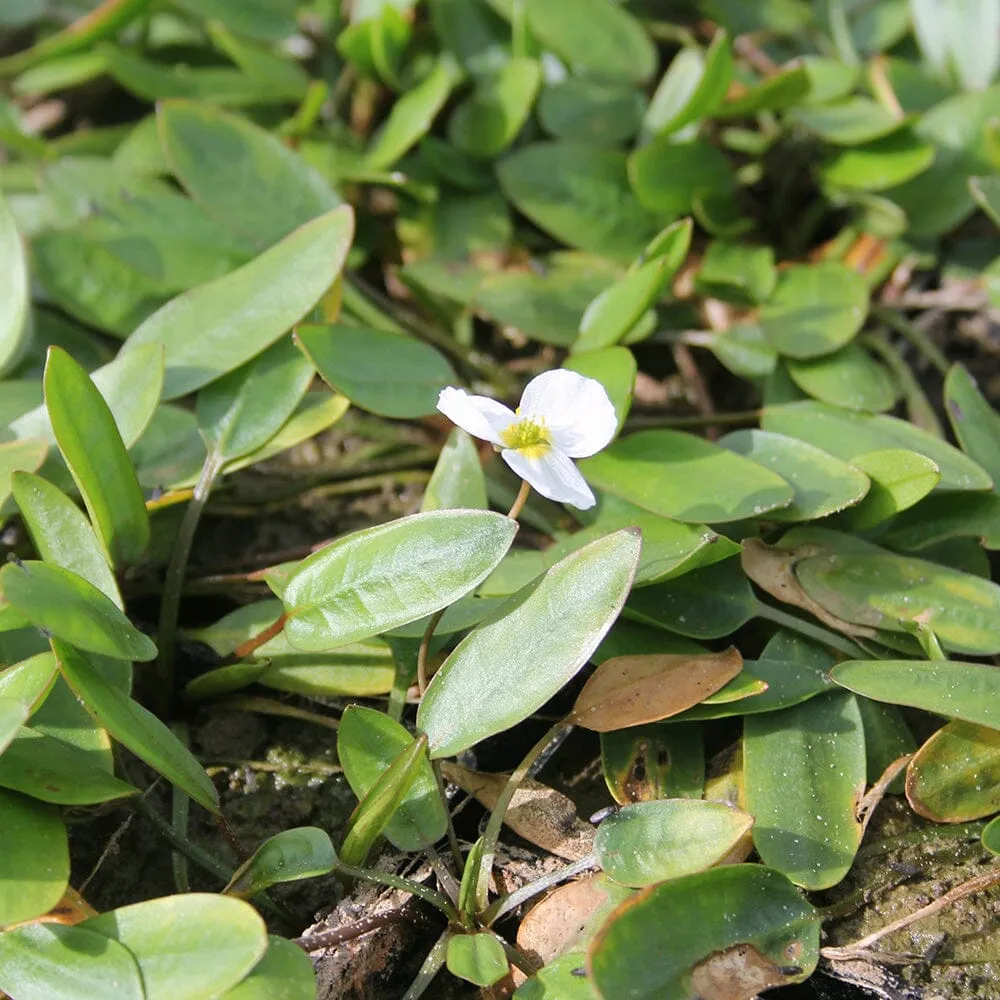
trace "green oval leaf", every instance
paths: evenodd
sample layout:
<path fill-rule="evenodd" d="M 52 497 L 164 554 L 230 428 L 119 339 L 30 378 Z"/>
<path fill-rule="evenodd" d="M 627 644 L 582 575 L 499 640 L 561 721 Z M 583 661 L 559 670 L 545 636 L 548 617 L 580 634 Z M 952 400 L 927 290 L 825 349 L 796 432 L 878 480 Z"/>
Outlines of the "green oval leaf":
<path fill-rule="evenodd" d="M 446 966 L 453 975 L 481 987 L 488 987 L 508 975 L 509 965 L 502 943 L 490 932 L 485 931 L 472 934 L 455 934 L 449 938 L 446 955 Z"/>
<path fill-rule="evenodd" d="M 11 492 L 13 475 L 19 471 L 33 472 L 41 466 L 48 451 L 48 443 L 42 438 L 29 438 L 22 440 L 8 441 L 0 443 L 0 505 L 8 498 Z"/>
<path fill-rule="evenodd" d="M 852 191 L 882 191 L 910 180 L 930 167 L 935 158 L 934 146 L 916 135 L 911 129 L 903 127 L 891 134 L 862 145 L 838 151 L 826 162 L 821 171 L 822 180 L 827 185 Z"/>
<path fill-rule="evenodd" d="M 835 456 L 849 462 L 870 452 L 888 449 L 902 449 L 922 454 L 937 466 L 941 473 L 940 488 L 950 490 L 989 490 L 993 483 L 986 471 L 957 449 L 940 439 L 903 420 L 879 414 L 862 414 L 818 402 L 809 401 L 766 407 L 760 425 L 765 429 L 808 441 Z"/>
<path fill-rule="evenodd" d="M 861 825 L 855 813 L 865 786 L 866 766 L 863 726 L 856 699 L 842 692 L 830 692 L 789 708 L 765 714 L 747 716 L 744 726 L 744 774 L 747 808 L 757 819 L 753 832 L 754 844 L 764 863 L 784 873 L 792 881 L 808 889 L 827 888 L 838 883 L 849 870 L 861 840 Z"/>
<path fill-rule="evenodd" d="M 347 708 L 341 718 L 337 736 L 338 756 L 349 784 L 357 797 L 362 800 L 399 755 L 411 745 L 414 739 L 407 730 L 384 713 L 353 704 Z M 383 830 L 384 835 L 400 851 L 419 851 L 441 839 L 447 830 L 448 817 L 429 760 L 423 759 L 404 797 Z"/>
<path fill-rule="evenodd" d="M 149 542 L 150 530 L 144 499 L 132 464 L 110 408 L 83 368 L 60 348 L 50 347 L 46 361 L 44 379 L 45 404 L 56 441 L 84 501 L 94 527 L 113 565 L 121 567 L 139 562 Z"/>
<path fill-rule="evenodd" d="M 767 519 L 783 522 L 812 520 L 841 510 L 859 502 L 868 492 L 870 482 L 864 473 L 806 442 L 782 435 L 760 430 L 741 430 L 729 433 L 717 442 L 719 446 L 750 459 L 780 475 L 795 491 L 791 504 L 768 514 Z"/>
<path fill-rule="evenodd" d="M 489 736 L 508 729 L 534 712 L 571 679 L 589 658 L 621 610 L 638 564 L 640 541 L 637 530 L 623 529 L 597 540 L 566 557 L 514 597 L 464 639 L 436 673 L 418 709 L 417 726 L 428 738 L 431 758 L 451 756 Z"/>
<path fill-rule="evenodd" d="M 696 193 L 729 194 L 735 186 L 733 170 L 723 154 L 713 145 L 702 139 L 676 143 L 670 136 L 663 136 L 639 148 L 628 159 L 628 174 L 631 186 L 640 204 L 648 210 L 669 218 L 692 212 Z"/>
<path fill-rule="evenodd" d="M 480 583 L 498 564 L 511 545 L 517 529 L 515 521 L 487 511 L 436 511 L 419 514 L 351 534 L 314 553 L 298 565 L 286 584 L 283 599 L 288 620 L 284 632 L 294 647 L 307 651 L 329 649 L 385 632 L 448 606 Z"/>
<path fill-rule="evenodd" d="M 190 893 L 150 900 L 118 908 L 86 921 L 78 926 L 125 946 L 139 965 L 146 1000 L 206 1000 L 235 985 L 247 975 L 265 953 L 268 941 L 263 920 L 247 902 L 229 897 L 204 893 Z"/>
<path fill-rule="evenodd" d="M 696 725 L 667 725 L 664 721 L 601 734 L 601 758 L 605 782 L 615 801 L 620 805 L 679 797 L 699 799 L 703 796 L 705 776 L 705 752 L 701 728 Z"/>
<path fill-rule="evenodd" d="M 894 404 L 898 395 L 896 385 L 890 373 L 870 356 L 860 345 L 852 342 L 829 355 L 809 360 L 790 359 L 786 362 L 789 374 L 796 385 L 809 395 L 824 402 L 849 409 L 878 412 L 890 409 Z"/>
<path fill-rule="evenodd" d="M 4 818 L 0 828 L 0 926 L 18 923 L 45 914 L 58 903 L 67 888 L 70 868 L 67 831 L 56 807 L 0 788 L 0 809 Z M 14 957 L 16 946 L 9 936 L 12 932 L 0 933 L 0 989 L 17 996 L 16 987 L 24 970 L 19 972 Z"/>
<path fill-rule="evenodd" d="M 19 1000 L 89 1000 L 94 997 L 114 996 L 118 1000 L 147 1000 L 138 964 L 128 948 L 84 927 L 45 922 L 29 924 L 0 934 L 0 989 Z"/>
<path fill-rule="evenodd" d="M 619 906 L 590 945 L 587 965 L 599 996 L 607 1000 L 627 996 L 636 1000 L 677 1000 L 707 993 L 721 974 L 725 983 L 736 978 L 754 990 L 806 980 L 819 960 L 820 915 L 783 875 L 769 868 L 750 864 L 726 866 L 652 886 Z M 671 947 L 665 951 L 656 949 L 666 927 L 670 927 Z"/>
<path fill-rule="evenodd" d="M 435 413 L 440 390 L 456 381 L 455 375 L 446 359 L 432 347 L 406 335 L 376 329 L 333 324 L 301 326 L 296 333 L 297 340 L 325 381 L 359 407 L 382 416 L 397 418 L 411 418 Z"/>
<path fill-rule="evenodd" d="M 239 983 L 219 996 L 219 1000 L 316 1000 L 317 994 L 316 975 L 310 960 L 303 950 L 292 941 L 270 934 L 267 951 L 250 973 Z"/>
<path fill-rule="evenodd" d="M 25 250 L 14 218 L 4 198 L 0 195 L 0 377 L 11 370 L 18 361 L 26 345 L 31 328 L 29 309 L 30 303 L 28 271 Z"/>
<path fill-rule="evenodd" d="M 229 895 L 248 898 L 276 884 L 325 875 L 334 869 L 337 859 L 330 837 L 325 831 L 315 827 L 299 827 L 283 831 L 267 839 L 235 872 L 223 892 Z"/>
<path fill-rule="evenodd" d="M 345 205 L 306 223 L 237 270 L 180 295 L 155 312 L 127 339 L 125 351 L 153 342 L 165 346 L 166 370 L 163 397 L 171 400 L 206 385 L 254 357 L 281 337 L 313 307 L 339 274 L 354 234 L 353 212 Z"/>
<path fill-rule="evenodd" d="M 451 431 L 439 456 L 430 480 L 427 485 L 421 507 L 422 511 L 463 508 L 468 509 L 486 509 L 488 505 L 485 478 L 476 445 L 471 437 L 460 428 L 456 427 Z"/>
<path fill-rule="evenodd" d="M 844 514 L 845 521 L 856 531 L 864 530 L 882 522 L 911 507 L 930 493 L 940 482 L 941 472 L 931 459 L 917 453 L 903 449 L 884 449 L 855 457 L 850 463 L 868 476 L 871 485 L 868 493 L 859 504 Z"/>
<path fill-rule="evenodd" d="M 1000 671 L 989 665 L 954 661 L 881 660 L 877 661 L 848 661 L 835 667 L 830 675 L 836 683 L 854 692 L 876 700 L 908 706 L 1000 730 Z"/>
<path fill-rule="evenodd" d="M 59 662 L 61 674 L 74 693 L 83 703 L 88 713 L 115 738 L 151 767 L 166 777 L 211 812 L 217 812 L 219 807 L 218 793 L 202 767 L 190 752 L 162 722 L 123 692 L 112 686 L 80 652 L 55 640 L 52 648 Z"/>
<path fill-rule="evenodd" d="M 157 655 L 156 647 L 148 637 L 137 630 L 112 601 L 86 580 L 71 571 L 38 561 L 26 561 L 20 564 L 9 564 L 0 570 L 0 594 L 33 625 L 82 649 L 125 660 L 149 661 Z"/>
<path fill-rule="evenodd" d="M 955 364 L 950 369 L 944 382 L 945 406 L 949 420 L 962 449 L 992 477 L 995 483 L 1000 482 L 1000 416 L 979 390 L 974 380 L 962 364 Z"/>
<path fill-rule="evenodd" d="M 829 261 L 814 265 L 794 265 L 781 272 L 774 294 L 760 311 L 759 322 L 766 338 L 779 353 L 795 359 L 807 359 L 831 353 L 849 342 L 865 322 L 869 304 L 868 287 L 863 277 L 855 271 L 838 262 Z"/>
<path fill-rule="evenodd" d="M 697 799 L 679 798 L 626 805 L 600 823 L 594 843 L 594 855 L 603 870 L 616 882 L 636 888 L 702 871 L 720 862 L 752 827 L 755 818 L 726 804 Z"/>
<path fill-rule="evenodd" d="M 754 517 L 788 505 L 794 495 L 792 487 L 770 470 L 694 435 L 672 430 L 649 430 L 632 434 L 617 441 L 603 452 L 580 463 L 581 470 L 594 485 L 654 513 L 681 521 L 717 523 Z"/>

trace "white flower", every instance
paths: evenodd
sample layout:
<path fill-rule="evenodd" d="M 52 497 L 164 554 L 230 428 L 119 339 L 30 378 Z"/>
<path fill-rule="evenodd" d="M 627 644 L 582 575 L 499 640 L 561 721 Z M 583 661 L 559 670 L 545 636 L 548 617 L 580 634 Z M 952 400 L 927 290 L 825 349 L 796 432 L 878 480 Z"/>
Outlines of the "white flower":
<path fill-rule="evenodd" d="M 441 390 L 437 406 L 439 410 L 468 433 L 492 443 L 515 473 L 548 499 L 587 510 L 595 504 L 595 496 L 571 459 L 588 457 L 603 449 L 613 438 L 617 425 L 614 407 L 600 382 L 565 369 L 543 372 L 527 384 L 516 412 L 488 397 L 469 394 L 461 389 L 450 387 Z"/>

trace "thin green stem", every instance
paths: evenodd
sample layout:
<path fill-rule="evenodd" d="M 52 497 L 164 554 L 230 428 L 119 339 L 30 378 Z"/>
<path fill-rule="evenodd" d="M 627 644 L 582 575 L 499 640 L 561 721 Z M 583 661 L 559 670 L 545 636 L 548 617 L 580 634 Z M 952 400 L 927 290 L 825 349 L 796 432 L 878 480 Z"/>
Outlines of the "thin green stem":
<path fill-rule="evenodd" d="M 404 996 L 402 1000 L 418 1000 L 422 996 L 445 963 L 448 941 L 451 935 L 450 929 L 446 929 L 437 940 L 425 959 L 417 975 Z"/>
<path fill-rule="evenodd" d="M 188 830 L 191 798 L 177 786 L 171 788 L 172 793 L 170 826 L 182 837 L 187 838 Z M 176 890 L 180 893 L 190 892 L 190 881 L 187 857 L 179 849 L 171 852 L 171 865 Z M 182 744 L 188 748 L 187 727 L 182 724 L 171 727 Z"/>
<path fill-rule="evenodd" d="M 442 608 L 431 616 L 420 643 L 417 656 L 417 679 L 418 691 L 421 699 L 426 691 L 428 682 L 427 675 L 427 661 L 429 649 L 435 629 L 443 616 L 446 609 Z"/>
<path fill-rule="evenodd" d="M 784 611 L 765 604 L 756 600 L 754 611 L 755 616 L 775 623 L 835 649 L 854 659 L 869 659 L 870 657 L 866 651 L 852 641 L 832 631 L 813 624 Z"/>
<path fill-rule="evenodd" d="M 560 734 L 562 730 L 571 724 L 560 718 L 531 749 L 508 779 L 507 783 L 497 800 L 490 815 L 483 837 L 483 849 L 481 854 L 480 869 L 477 876 L 475 897 L 477 913 L 485 911 L 487 904 L 489 878 L 504 817 L 512 799 L 529 773 L 535 761 Z"/>
<path fill-rule="evenodd" d="M 761 418 L 762 410 L 754 410 L 678 416 L 664 415 L 648 415 L 628 418 L 627 429 L 652 428 L 696 428 L 714 425 L 740 425 L 757 423 Z"/>
<path fill-rule="evenodd" d="M 942 376 L 946 376 L 951 366 L 947 358 L 925 332 L 897 311 L 885 306 L 874 306 L 871 311 L 872 316 L 906 339 L 933 365 Z"/>
<path fill-rule="evenodd" d="M 228 883 L 232 874 L 229 868 L 177 830 L 155 811 L 142 795 L 133 799 L 131 804 L 154 829 L 161 836 L 174 848 L 203 870 L 221 881 L 224 885 Z"/>
<path fill-rule="evenodd" d="M 460 872 L 463 867 L 463 859 L 446 792 L 440 761 L 435 759 L 432 763 L 432 768 L 436 781 L 439 796 L 443 804 L 447 820 L 447 832 L 449 847 L 456 865 L 456 870 Z"/>
<path fill-rule="evenodd" d="M 910 419 L 917 426 L 940 438 L 945 437 L 941 424 L 922 386 L 909 365 L 884 334 L 864 337 L 864 343 L 879 356 L 894 375 L 906 399 Z"/>
<path fill-rule="evenodd" d="M 157 689 L 154 697 L 162 717 L 169 717 L 175 694 L 175 647 L 180 605 L 186 571 L 195 533 L 213 486 L 221 472 L 223 464 L 222 456 L 213 450 L 206 458 L 189 504 L 185 511 L 166 574 L 157 635 L 158 653 L 156 664 Z"/>
<path fill-rule="evenodd" d="M 449 920 L 458 922 L 458 914 L 451 902 L 444 894 L 413 880 L 387 872 L 380 872 L 372 869 L 350 865 L 338 859 L 335 869 L 340 873 L 354 879 L 364 879 L 415 895 L 443 912 Z"/>

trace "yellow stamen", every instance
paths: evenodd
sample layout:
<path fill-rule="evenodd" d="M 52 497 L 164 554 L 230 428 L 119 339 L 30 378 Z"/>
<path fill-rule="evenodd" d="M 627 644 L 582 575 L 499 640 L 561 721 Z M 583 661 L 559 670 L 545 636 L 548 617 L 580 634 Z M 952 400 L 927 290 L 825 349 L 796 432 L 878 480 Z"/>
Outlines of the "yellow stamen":
<path fill-rule="evenodd" d="M 527 418 L 518 420 L 507 427 L 500 435 L 505 447 L 516 450 L 530 459 L 538 459 L 547 454 L 551 447 L 551 440 L 544 421 Z"/>

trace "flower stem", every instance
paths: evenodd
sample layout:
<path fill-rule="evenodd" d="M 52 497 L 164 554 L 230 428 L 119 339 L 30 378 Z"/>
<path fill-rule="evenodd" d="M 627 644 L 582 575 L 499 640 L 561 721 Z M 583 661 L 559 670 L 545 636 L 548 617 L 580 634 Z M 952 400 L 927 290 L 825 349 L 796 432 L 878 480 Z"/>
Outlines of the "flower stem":
<path fill-rule="evenodd" d="M 169 716 L 175 694 L 175 673 L 174 654 L 181 596 L 193 539 L 212 488 L 222 470 L 223 462 L 222 455 L 213 449 L 206 458 L 190 502 L 186 508 L 166 574 L 157 635 L 158 653 L 156 664 L 157 689 L 155 693 L 155 700 L 161 716 Z"/>
<path fill-rule="evenodd" d="M 531 487 L 527 480 L 522 480 L 521 486 L 512 506 L 508 512 L 507 516 L 512 519 L 517 519 L 521 513 L 525 505 L 530 494 Z"/>

